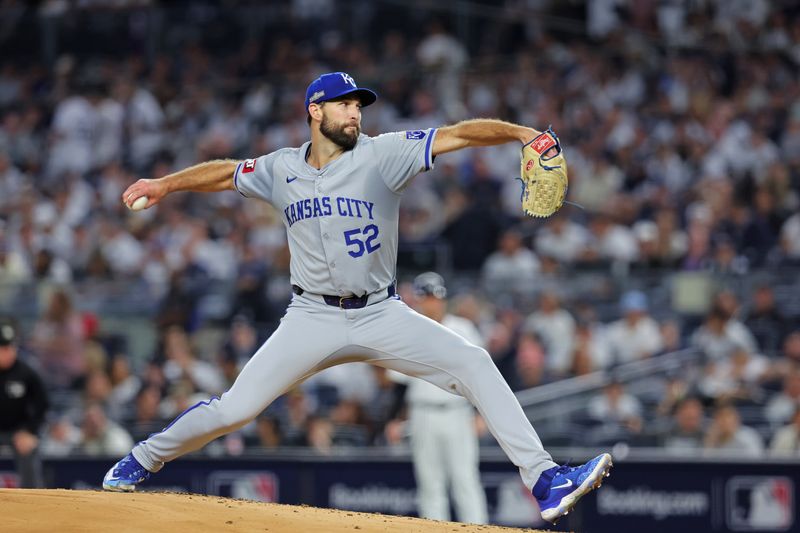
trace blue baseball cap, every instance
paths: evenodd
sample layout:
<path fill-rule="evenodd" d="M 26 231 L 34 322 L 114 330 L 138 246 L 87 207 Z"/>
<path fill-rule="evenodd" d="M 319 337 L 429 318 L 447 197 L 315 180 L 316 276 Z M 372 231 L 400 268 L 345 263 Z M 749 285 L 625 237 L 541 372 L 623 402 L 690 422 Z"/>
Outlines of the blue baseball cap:
<path fill-rule="evenodd" d="M 648 302 L 646 294 L 640 291 L 633 290 L 625 293 L 621 298 L 620 305 L 623 312 L 639 311 L 642 312 L 647 311 L 648 306 Z"/>
<path fill-rule="evenodd" d="M 309 84 L 306 94 L 305 103 L 306 110 L 310 103 L 318 103 L 331 100 L 345 95 L 352 94 L 356 96 L 361 100 L 362 106 L 367 106 L 373 103 L 377 100 L 377 94 L 369 89 L 357 87 L 355 81 L 349 74 L 342 72 L 335 72 L 322 75 Z"/>

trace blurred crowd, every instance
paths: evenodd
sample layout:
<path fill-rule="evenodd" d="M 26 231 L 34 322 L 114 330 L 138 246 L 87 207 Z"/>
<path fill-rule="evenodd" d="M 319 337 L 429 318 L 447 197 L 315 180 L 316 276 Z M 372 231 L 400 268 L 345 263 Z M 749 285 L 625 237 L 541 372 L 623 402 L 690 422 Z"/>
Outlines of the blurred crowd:
<path fill-rule="evenodd" d="M 507 0 L 489 20 L 462 15 L 461 24 L 392 2 L 289 1 L 266 3 L 196 3 L 178 8 L 153 2 L 40 3 L 0 2 L 0 51 L 15 51 L 0 63 L 0 286 L 47 286 L 41 309 L 24 337 L 23 348 L 58 397 L 42 446 L 44 454 L 89 453 L 119 455 L 193 404 L 224 391 L 274 326 L 289 295 L 287 245 L 280 217 L 268 206 L 232 193 L 175 195 L 154 209 L 132 213 L 121 204 L 120 193 L 139 177 L 158 177 L 208 159 L 253 157 L 307 140 L 303 97 L 307 83 L 323 71 L 344 70 L 381 96 L 362 116 L 365 134 L 433 127 L 472 117 L 495 117 L 558 131 L 570 165 L 570 199 L 585 209 L 568 207 L 544 223 L 521 216 L 518 146 L 510 145 L 445 154 L 407 190 L 400 217 L 401 249 L 449 249 L 447 270 L 474 281 L 450 302 L 454 313 L 474 321 L 505 378 L 517 390 L 652 357 L 691 346 L 705 354 L 700 371 L 673 376 L 655 397 L 637 397 L 616 380 L 588 407 L 584 421 L 597 443 L 620 441 L 673 448 L 800 451 L 800 312 L 779 306 L 775 287 L 768 280 L 745 291 L 721 290 L 700 315 L 690 317 L 655 306 L 649 290 L 630 290 L 614 296 L 614 305 L 599 308 L 568 289 L 573 271 L 654 275 L 690 271 L 738 281 L 765 270 L 797 269 L 800 259 L 800 10 L 790 1 L 592 1 L 575 13 L 554 0 Z M 356 364 L 327 370 L 281 398 L 250 426 L 207 447 L 206 453 L 238 454 L 251 447 L 309 445 L 327 454 L 336 445 L 398 444 L 404 437 L 395 422 L 404 416 L 397 386 L 378 369 Z M 89 311 L 70 288 L 88 282 L 96 293 L 113 280 L 158 302 L 152 321 L 159 341 L 145 362 L 131 358 L 124 339 L 104 332 L 103 317 Z M 215 324 L 203 319 L 199 303 L 215 284 L 224 285 L 225 312 Z M 552 29 L 547 21 L 574 15 L 575 29 Z M 0 292 L 0 309 L 13 312 L 14 292 Z M 44 36 L 49 30 L 61 38 L 61 49 Z M 414 264 L 401 265 L 400 279 L 413 273 Z"/>

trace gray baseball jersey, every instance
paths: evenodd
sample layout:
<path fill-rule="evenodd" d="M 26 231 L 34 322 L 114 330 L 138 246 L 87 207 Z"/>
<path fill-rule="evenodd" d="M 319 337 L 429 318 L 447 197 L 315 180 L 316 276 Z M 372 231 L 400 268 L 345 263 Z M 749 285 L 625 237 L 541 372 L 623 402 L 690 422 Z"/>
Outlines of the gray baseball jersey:
<path fill-rule="evenodd" d="M 362 134 L 354 148 L 318 170 L 306 162 L 310 141 L 297 148 L 285 148 L 239 164 L 234 175 L 234 185 L 242 195 L 261 199 L 271 204 L 280 211 L 287 230 L 291 259 L 291 281 L 308 292 L 343 296 L 371 294 L 390 285 L 396 277 L 399 208 L 401 193 L 415 175 L 433 167 L 432 146 L 437 129 L 388 133 L 373 138 Z"/>
<path fill-rule="evenodd" d="M 355 147 L 319 170 L 305 162 L 310 143 L 294 149 L 284 149 L 238 164 L 233 184 L 242 195 L 267 201 L 281 211 L 289 238 L 292 282 L 309 293 L 295 294 L 277 328 L 249 360 L 229 390 L 220 397 L 192 405 L 165 428 L 137 445 L 131 455 L 150 472 L 157 472 L 164 464 L 248 423 L 281 394 L 324 368 L 359 360 L 421 378 L 444 390 L 464 396 L 481 412 L 494 436 L 520 471 L 524 484 L 531 490 L 542 471 L 556 466 L 488 353 L 438 323 L 411 310 L 400 298 L 391 298 L 385 289 L 395 279 L 400 195 L 413 176 L 432 167 L 432 147 L 436 129 L 386 134 L 373 138 L 361 135 Z M 328 304 L 313 295 L 361 295 L 376 293 L 364 307 L 350 309 Z M 115 476 L 113 466 L 107 477 Z"/>

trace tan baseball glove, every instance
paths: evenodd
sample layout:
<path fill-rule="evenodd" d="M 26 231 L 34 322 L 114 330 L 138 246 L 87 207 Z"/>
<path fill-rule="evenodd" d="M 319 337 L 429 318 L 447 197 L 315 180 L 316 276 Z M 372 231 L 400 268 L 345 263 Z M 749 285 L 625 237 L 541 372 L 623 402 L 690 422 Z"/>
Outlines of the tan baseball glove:
<path fill-rule="evenodd" d="M 534 217 L 549 217 L 561 208 L 564 202 L 568 188 L 567 167 L 561 146 L 557 136 L 550 127 L 523 147 L 521 157 L 521 178 L 523 189 L 521 199 L 523 211 L 528 215 Z"/>

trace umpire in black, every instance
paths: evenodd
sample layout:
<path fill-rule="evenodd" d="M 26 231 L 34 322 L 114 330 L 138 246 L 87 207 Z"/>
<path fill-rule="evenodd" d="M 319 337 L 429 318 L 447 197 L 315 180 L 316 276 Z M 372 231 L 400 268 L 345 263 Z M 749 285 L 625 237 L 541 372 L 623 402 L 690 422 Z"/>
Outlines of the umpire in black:
<path fill-rule="evenodd" d="M 41 461 L 38 455 L 39 431 L 44 421 L 48 403 L 45 387 L 39 375 L 26 363 L 18 359 L 17 337 L 15 327 L 7 322 L 0 322 L 0 444 L 9 445 L 13 448 L 21 488 L 32 488 L 43 487 Z"/>

